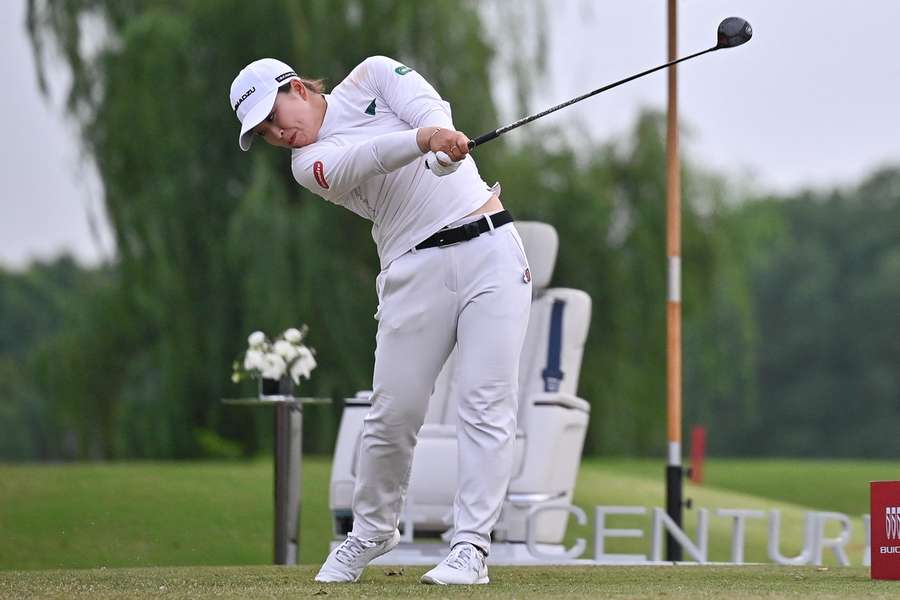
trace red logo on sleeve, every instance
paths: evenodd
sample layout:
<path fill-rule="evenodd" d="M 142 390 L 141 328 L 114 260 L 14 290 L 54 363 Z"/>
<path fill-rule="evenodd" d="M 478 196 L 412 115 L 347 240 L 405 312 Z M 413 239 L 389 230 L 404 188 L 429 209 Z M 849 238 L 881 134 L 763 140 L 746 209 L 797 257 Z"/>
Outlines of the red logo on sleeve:
<path fill-rule="evenodd" d="M 322 161 L 315 161 L 313 165 L 313 170 L 314 176 L 319 186 L 326 190 L 330 188 L 329 184 L 327 183 L 324 172 L 324 165 Z"/>

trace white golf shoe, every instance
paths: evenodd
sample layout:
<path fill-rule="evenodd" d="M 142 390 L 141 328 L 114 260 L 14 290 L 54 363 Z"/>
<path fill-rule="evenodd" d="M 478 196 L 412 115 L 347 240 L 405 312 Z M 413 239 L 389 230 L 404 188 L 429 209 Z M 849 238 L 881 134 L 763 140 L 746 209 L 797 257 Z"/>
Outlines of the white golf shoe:
<path fill-rule="evenodd" d="M 448 585 L 485 584 L 489 583 L 488 572 L 484 556 L 480 550 L 471 544 L 463 542 L 455 545 L 451 550 L 448 556 L 442 562 L 422 576 L 420 581 L 427 584 Z"/>
<path fill-rule="evenodd" d="M 315 577 L 315 582 L 346 583 L 358 581 L 368 563 L 374 559 L 388 552 L 398 544 L 400 539 L 399 532 L 395 530 L 393 536 L 384 540 L 367 540 L 348 534 L 347 538 L 331 552 Z"/>

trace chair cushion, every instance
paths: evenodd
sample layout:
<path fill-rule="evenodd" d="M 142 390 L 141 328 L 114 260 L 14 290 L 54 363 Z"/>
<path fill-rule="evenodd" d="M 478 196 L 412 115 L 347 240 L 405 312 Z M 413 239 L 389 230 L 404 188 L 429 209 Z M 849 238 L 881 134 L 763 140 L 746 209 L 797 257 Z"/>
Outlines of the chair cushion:
<path fill-rule="evenodd" d="M 515 225 L 522 240 L 532 275 L 532 288 L 534 296 L 538 296 L 550 284 L 556 263 L 559 242 L 558 235 L 554 227 L 545 223 L 530 221 L 516 221 Z"/>
<path fill-rule="evenodd" d="M 420 430 L 414 454 L 409 490 L 409 494 L 414 504 L 451 506 L 458 487 L 458 444 L 456 427 L 452 425 L 424 425 Z M 513 469 L 513 474 L 518 474 L 522 469 L 526 445 L 522 434 L 518 433 L 516 439 Z"/>
<path fill-rule="evenodd" d="M 591 314 L 591 300 L 589 295 L 580 290 L 561 288 L 550 288 L 542 297 L 533 300 L 528 329 L 520 360 L 519 387 L 520 400 L 519 409 L 519 427 L 525 427 L 531 402 L 521 401 L 540 393 L 558 391 L 576 397 L 582 360 Z M 559 369 L 562 375 L 557 383 L 545 378 L 545 372 L 550 362 L 554 310 L 560 319 L 559 328 Z"/>
<path fill-rule="evenodd" d="M 528 404 L 525 400 L 535 394 L 550 391 L 559 391 L 576 396 L 584 347 L 590 322 L 591 302 L 589 295 L 582 291 L 564 288 L 551 288 L 540 297 L 533 300 L 526 337 L 520 359 L 519 382 L 519 429 L 527 418 Z M 457 421 L 457 397 L 453 374 L 456 352 L 455 347 L 436 380 L 425 419 L 426 424 L 456 425 Z M 559 365 L 562 376 L 557 390 L 549 389 L 543 373 L 547 370 L 555 303 L 562 303 L 561 307 L 555 309 L 560 318 Z"/>

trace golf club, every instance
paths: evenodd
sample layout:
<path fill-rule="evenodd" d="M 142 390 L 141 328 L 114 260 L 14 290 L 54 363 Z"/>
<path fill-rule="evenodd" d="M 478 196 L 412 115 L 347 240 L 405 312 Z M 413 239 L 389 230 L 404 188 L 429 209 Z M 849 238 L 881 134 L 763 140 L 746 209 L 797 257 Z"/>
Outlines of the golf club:
<path fill-rule="evenodd" d="M 719 24 L 717 32 L 717 44 L 710 48 L 639 73 L 602 87 L 533 115 L 525 117 L 510 124 L 479 136 L 468 143 L 470 150 L 487 142 L 509 131 L 585 99 L 633 80 L 684 61 L 724 48 L 732 48 L 744 44 L 752 38 L 752 28 L 748 21 L 739 17 L 730 17 L 725 19 Z"/>

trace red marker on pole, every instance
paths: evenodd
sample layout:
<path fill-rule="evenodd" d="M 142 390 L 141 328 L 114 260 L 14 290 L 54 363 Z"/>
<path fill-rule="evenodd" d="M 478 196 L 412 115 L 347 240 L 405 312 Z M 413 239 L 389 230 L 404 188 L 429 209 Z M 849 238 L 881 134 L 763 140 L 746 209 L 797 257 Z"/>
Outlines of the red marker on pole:
<path fill-rule="evenodd" d="M 691 481 L 696 484 L 701 484 L 703 479 L 703 466 L 705 458 L 706 444 L 706 428 L 702 426 L 696 425 L 692 427 L 691 438 Z"/>

